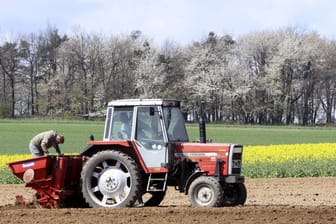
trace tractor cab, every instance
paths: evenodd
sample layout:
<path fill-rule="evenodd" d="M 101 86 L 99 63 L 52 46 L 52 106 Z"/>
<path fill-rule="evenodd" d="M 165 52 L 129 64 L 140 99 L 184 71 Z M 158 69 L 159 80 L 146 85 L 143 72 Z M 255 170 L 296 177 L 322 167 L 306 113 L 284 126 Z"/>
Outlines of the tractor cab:
<path fill-rule="evenodd" d="M 105 126 L 104 139 L 105 141 L 118 140 L 136 140 L 145 143 L 152 149 L 156 149 L 162 147 L 164 143 L 173 142 L 188 142 L 189 140 L 185 126 L 183 115 L 180 110 L 180 105 L 178 101 L 172 100 L 117 100 L 109 103 L 107 113 Z"/>
<path fill-rule="evenodd" d="M 180 102 L 175 100 L 145 99 L 128 100 L 120 100 L 112 101 L 108 104 L 104 135 L 104 141 L 125 141 L 125 140 L 134 142 L 148 168 L 153 168 L 168 167 L 169 161 L 169 149 L 173 148 L 172 144 L 176 142 L 188 142 L 189 138 L 186 129 L 183 115 L 180 109 Z"/>

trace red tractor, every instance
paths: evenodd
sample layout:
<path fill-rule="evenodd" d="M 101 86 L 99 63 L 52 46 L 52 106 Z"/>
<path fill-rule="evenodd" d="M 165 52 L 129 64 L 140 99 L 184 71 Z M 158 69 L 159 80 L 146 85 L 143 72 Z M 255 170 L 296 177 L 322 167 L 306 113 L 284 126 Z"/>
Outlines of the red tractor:
<path fill-rule="evenodd" d="M 35 203 L 43 207 L 51 207 L 72 206 L 82 202 L 91 207 L 104 207 L 108 208 L 140 206 L 158 206 L 164 198 L 168 186 L 174 186 L 176 190 L 188 195 L 191 205 L 198 207 L 212 207 L 244 205 L 247 195 L 244 178 L 241 174 L 243 145 L 229 144 L 206 143 L 204 139 L 205 135 L 205 128 L 200 128 L 200 142 L 189 142 L 183 115 L 180 109 L 180 102 L 175 100 L 147 99 L 138 99 L 136 100 L 120 100 L 112 101 L 108 104 L 103 141 L 96 141 L 92 138 L 88 145 L 79 155 L 71 156 L 47 156 L 9 163 L 10 168 L 14 174 L 25 181 L 28 186 L 36 189 Z"/>

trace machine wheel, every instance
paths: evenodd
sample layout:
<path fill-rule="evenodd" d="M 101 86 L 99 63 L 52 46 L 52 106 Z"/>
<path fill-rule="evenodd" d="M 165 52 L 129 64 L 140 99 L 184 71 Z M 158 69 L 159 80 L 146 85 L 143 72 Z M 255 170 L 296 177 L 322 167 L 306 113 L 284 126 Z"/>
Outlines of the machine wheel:
<path fill-rule="evenodd" d="M 197 178 L 191 183 L 188 193 L 190 203 L 191 202 L 192 206 L 199 207 L 218 207 L 222 205 L 223 199 L 223 190 L 218 180 L 213 177 L 207 176 L 201 176 Z"/>
<path fill-rule="evenodd" d="M 245 203 L 247 196 L 247 191 L 245 185 L 242 183 L 239 183 L 235 184 L 227 184 L 223 186 L 224 192 L 223 206 L 233 206 L 242 205 Z"/>
<path fill-rule="evenodd" d="M 159 191 L 155 192 L 148 192 L 149 195 L 150 193 L 150 198 L 146 201 L 144 201 L 144 206 L 159 206 L 160 202 L 161 203 L 164 198 L 165 197 L 166 191 Z"/>
<path fill-rule="evenodd" d="M 126 154 L 116 151 L 103 151 L 97 153 L 88 160 L 84 166 L 81 174 L 82 194 L 88 204 L 92 207 L 129 207 L 133 206 L 137 199 L 137 196 L 141 190 L 142 185 L 140 171 L 134 160 Z"/>

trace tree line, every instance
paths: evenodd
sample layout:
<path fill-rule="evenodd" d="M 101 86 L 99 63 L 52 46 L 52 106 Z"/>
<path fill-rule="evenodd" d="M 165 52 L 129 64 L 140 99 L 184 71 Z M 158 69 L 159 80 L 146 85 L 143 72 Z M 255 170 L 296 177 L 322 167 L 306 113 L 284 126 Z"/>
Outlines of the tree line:
<path fill-rule="evenodd" d="M 273 31 L 268 30 L 249 33 L 235 39 L 230 35 L 218 35 L 211 31 L 204 39 L 182 46 L 172 41 L 167 41 L 160 46 L 156 45 L 140 31 L 135 31 L 127 35 L 114 35 L 90 34 L 81 30 L 74 31 L 71 36 L 61 35 L 56 27 L 48 27 L 43 32 L 19 35 L 13 40 L 0 41 L 0 117 L 43 116 L 82 116 L 105 110 L 106 103 L 114 99 L 133 98 L 174 98 L 182 101 L 183 109 L 190 119 L 198 120 L 200 102 L 204 102 L 206 118 L 210 121 L 229 122 L 251 124 L 300 124 L 304 125 L 331 124 L 335 123 L 336 69 L 336 41 L 322 37 L 316 31 L 301 31 L 297 28 L 287 27 Z"/>

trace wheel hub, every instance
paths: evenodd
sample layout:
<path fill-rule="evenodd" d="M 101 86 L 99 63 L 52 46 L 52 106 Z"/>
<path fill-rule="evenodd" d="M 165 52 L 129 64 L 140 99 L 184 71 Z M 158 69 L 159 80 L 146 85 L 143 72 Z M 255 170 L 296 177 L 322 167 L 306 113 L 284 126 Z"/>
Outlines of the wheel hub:
<path fill-rule="evenodd" d="M 116 195 L 117 194 L 121 193 L 126 185 L 126 178 L 123 172 L 117 169 L 108 169 L 100 176 L 98 186 L 102 194 L 106 196 L 112 197 Z"/>
<path fill-rule="evenodd" d="M 206 187 L 201 187 L 197 192 L 197 199 L 200 203 L 205 204 L 209 203 L 212 200 L 213 194 L 210 188 Z"/>
<path fill-rule="evenodd" d="M 118 179 L 114 177 L 107 177 L 109 178 L 104 181 L 106 182 L 102 184 L 104 184 L 104 189 L 106 189 L 108 191 L 112 191 L 117 188 L 117 187 L 119 183 L 118 184 Z"/>

